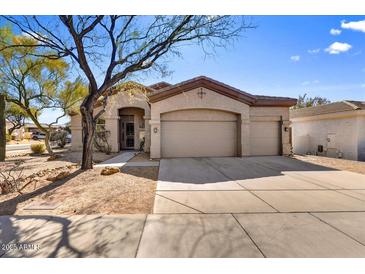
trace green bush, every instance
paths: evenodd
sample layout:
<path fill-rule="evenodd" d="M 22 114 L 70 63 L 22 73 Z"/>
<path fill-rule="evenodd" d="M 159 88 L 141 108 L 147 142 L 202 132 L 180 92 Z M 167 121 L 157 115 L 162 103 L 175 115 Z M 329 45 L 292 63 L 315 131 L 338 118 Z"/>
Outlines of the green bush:
<path fill-rule="evenodd" d="M 43 154 L 41 153 L 45 152 L 45 145 L 43 144 L 32 144 L 31 147 L 31 151 L 36 154 Z"/>
<path fill-rule="evenodd" d="M 10 142 L 12 140 L 12 136 L 8 134 L 6 134 L 6 142 Z"/>
<path fill-rule="evenodd" d="M 56 142 L 59 147 L 62 148 L 66 145 L 66 143 L 67 131 L 63 130 L 57 130 L 59 131 L 55 131 L 51 132 L 50 139 L 50 141 L 55 142 Z"/>

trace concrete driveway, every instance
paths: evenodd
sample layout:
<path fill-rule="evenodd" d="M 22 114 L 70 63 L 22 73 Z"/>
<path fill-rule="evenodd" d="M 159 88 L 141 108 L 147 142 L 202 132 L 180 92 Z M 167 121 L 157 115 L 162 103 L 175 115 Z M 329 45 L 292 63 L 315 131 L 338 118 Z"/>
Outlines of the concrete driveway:
<path fill-rule="evenodd" d="M 226 158 L 195 158 L 163 159 L 160 163 L 160 169 L 154 209 L 154 213 L 255 213 L 294 212 L 365 211 L 365 176 L 360 174 L 332 169 L 285 157 L 272 156 L 270 157 Z"/>

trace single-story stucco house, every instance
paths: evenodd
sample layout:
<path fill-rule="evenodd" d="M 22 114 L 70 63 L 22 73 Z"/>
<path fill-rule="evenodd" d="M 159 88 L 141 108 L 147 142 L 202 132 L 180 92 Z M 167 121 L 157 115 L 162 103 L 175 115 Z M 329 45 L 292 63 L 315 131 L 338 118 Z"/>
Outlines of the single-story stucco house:
<path fill-rule="evenodd" d="M 365 102 L 357 101 L 341 101 L 324 105 L 299 109 L 290 110 L 290 118 L 292 130 L 292 134 L 293 152 L 297 154 L 313 154 L 331 157 L 342 158 L 353 160 L 365 161 Z"/>
<path fill-rule="evenodd" d="M 119 92 L 116 86 L 110 97 L 103 116 L 103 125 L 109 133 L 109 142 L 113 152 L 129 149 L 139 149 L 141 140 L 145 138 L 144 150 L 150 153 L 151 158 L 174 157 L 194 157 L 272 155 L 285 155 L 291 153 L 291 145 L 289 141 L 289 107 L 296 105 L 296 99 L 284 97 L 277 97 L 253 95 L 207 77 L 201 76 L 173 85 L 163 82 L 142 88 L 140 92 L 134 92 L 132 96 L 129 92 Z M 72 150 L 80 150 L 82 146 L 81 116 L 75 113 L 71 116 Z M 100 109 L 100 104 L 96 106 L 95 113 Z"/>

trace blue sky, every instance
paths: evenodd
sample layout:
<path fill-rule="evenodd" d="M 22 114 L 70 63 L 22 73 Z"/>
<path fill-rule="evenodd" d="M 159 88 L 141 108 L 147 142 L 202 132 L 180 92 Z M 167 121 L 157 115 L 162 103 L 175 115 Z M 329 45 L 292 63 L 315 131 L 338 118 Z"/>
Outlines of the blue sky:
<path fill-rule="evenodd" d="M 345 19 L 345 23 L 365 20 L 365 16 L 360 17 L 356 16 L 252 16 L 257 28 L 253 30 L 248 30 L 240 40 L 232 48 L 219 50 L 214 58 L 205 58 L 200 50 L 194 47 L 184 49 L 183 58 L 171 61 L 170 66 L 174 73 L 164 81 L 175 83 L 200 75 L 205 75 L 226 83 L 251 93 L 268 95 L 293 97 L 297 98 L 299 94 L 308 93 L 309 96 L 323 95 L 333 101 L 346 99 L 365 100 L 365 26 L 364 32 L 341 28 L 341 22 Z M 339 47 L 343 50 L 347 50 L 346 43 L 352 47 L 346 51 L 340 52 L 333 50 L 331 55 L 328 49 L 335 42 L 342 43 Z M 146 84 L 150 84 L 161 79 L 146 79 Z M 335 35 L 330 33 L 331 29 L 337 30 Z"/>
<path fill-rule="evenodd" d="M 294 97 L 306 93 L 310 96 L 323 96 L 333 101 L 348 99 L 357 100 L 365 100 L 365 22 L 358 22 L 365 20 L 365 16 L 250 16 L 257 28 L 246 32 L 234 45 L 226 49 L 217 49 L 215 57 L 205 57 L 201 49 L 196 46 L 182 47 L 182 58 L 176 58 L 169 61 L 169 67 L 173 72 L 168 78 L 160 78 L 155 74 L 140 80 L 144 84 L 148 85 L 162 80 L 172 83 L 183 81 L 199 75 L 205 75 L 253 94 Z M 46 112 L 41 119 L 46 122 L 51 120 L 58 114 L 55 112 Z"/>

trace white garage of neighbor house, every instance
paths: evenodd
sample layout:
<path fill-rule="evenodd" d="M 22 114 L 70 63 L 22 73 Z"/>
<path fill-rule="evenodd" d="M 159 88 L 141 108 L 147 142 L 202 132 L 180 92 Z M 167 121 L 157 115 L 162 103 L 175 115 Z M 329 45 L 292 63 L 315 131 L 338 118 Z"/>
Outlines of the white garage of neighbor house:
<path fill-rule="evenodd" d="M 114 152 L 129 149 L 139 149 L 141 140 L 144 139 L 144 150 L 150 153 L 151 158 L 176 157 L 204 157 L 266 155 L 285 155 L 291 153 L 291 145 L 289 141 L 289 107 L 296 105 L 296 99 L 289 98 L 252 95 L 207 77 L 201 76 L 173 85 L 163 82 L 146 87 L 141 86 L 141 92 L 136 92 L 131 96 L 125 92 L 118 92 L 118 87 L 115 88 L 103 115 L 103 126 L 109 134 L 109 143 Z M 81 116 L 74 113 L 71 118 L 72 142 L 72 149 L 80 150 L 82 146 Z M 99 104 L 94 113 L 98 113 Z"/>
<path fill-rule="evenodd" d="M 342 101 L 325 105 L 300 109 L 290 110 L 290 119 L 292 123 L 292 134 L 293 152 L 297 154 L 314 154 L 331 157 L 342 158 L 353 160 L 365 161 L 365 102 L 355 101 Z"/>

